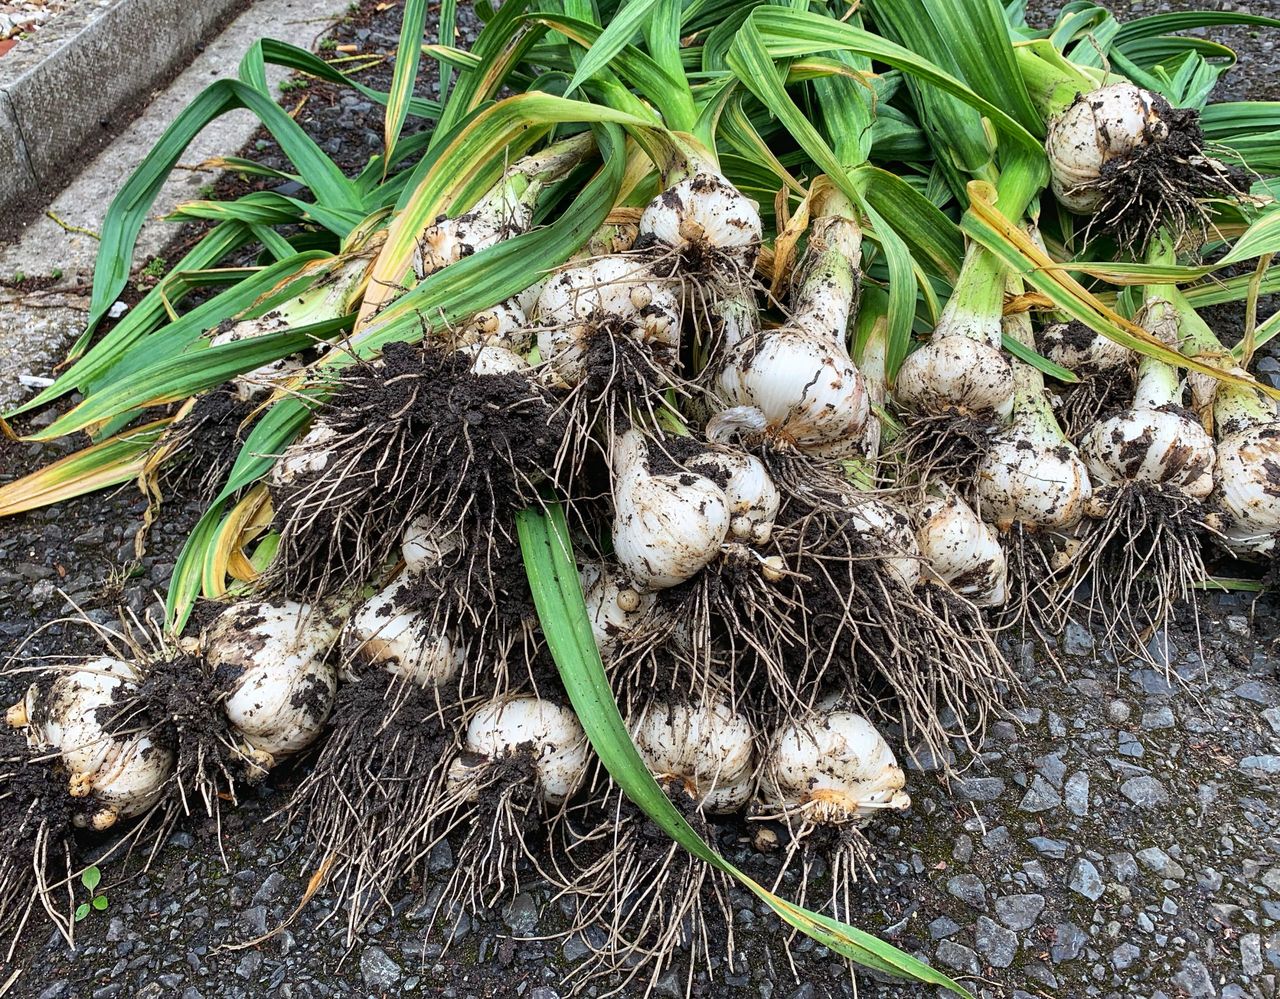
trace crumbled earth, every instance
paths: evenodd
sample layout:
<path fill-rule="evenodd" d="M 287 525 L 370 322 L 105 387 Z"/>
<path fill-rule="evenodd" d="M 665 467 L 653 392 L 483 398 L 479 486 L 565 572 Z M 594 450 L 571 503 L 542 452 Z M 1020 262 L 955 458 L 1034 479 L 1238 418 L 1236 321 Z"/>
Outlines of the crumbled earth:
<path fill-rule="evenodd" d="M 955 749 L 964 776 L 945 785 L 928 758 L 909 772 L 913 808 L 870 829 L 876 878 L 854 888 L 858 924 L 958 976 L 983 997 L 1277 998 L 1280 978 L 1280 606 L 1274 597 L 1232 592 L 1202 598 L 1199 634 L 1185 624 L 1169 635 L 1168 672 L 1137 662 L 1111 662 L 1097 654 L 1088 631 L 1073 625 L 1053 651 L 1017 643 L 1009 648 L 1026 686 L 1025 701 L 990 729 L 977 757 Z M 531 876 L 517 895 L 481 918 L 462 916 L 425 938 L 433 903 L 452 867 L 453 845 L 441 844 L 429 864 L 439 883 L 409 884 L 353 947 L 346 944 L 343 918 L 320 891 L 282 932 L 250 945 L 293 914 L 313 873 L 298 832 L 273 819 L 307 764 L 303 762 L 246 791 L 239 808 L 225 810 L 220 827 L 201 819 L 179 824 L 146 873 L 123 861 L 105 865 L 102 886 L 110 905 L 78 925 L 74 950 L 44 923 L 34 923 L 10 961 L 0 961 L 1 995 L 17 997 L 290 997 L 414 995 L 556 998 L 566 970 L 587 955 L 587 941 L 568 935 L 566 906 Z M 91 621 L 110 626 L 120 608 L 140 617 L 155 612 L 182 540 L 200 511 L 181 491 L 169 499 L 141 560 L 133 552 L 144 506 L 132 486 L 0 522 L 0 660 L 89 653 L 99 647 L 89 628 L 58 621 L 76 604 Z M 734 891 L 734 967 L 676 968 L 658 980 L 654 994 L 809 999 L 854 994 L 845 963 L 804 937 L 796 938 L 789 961 L 777 922 L 761 902 Z M 324 99 L 315 84 L 298 118 L 313 134 L 338 141 L 334 155 L 349 169 L 363 163 L 368 132 L 380 133 L 379 111 Z M 1246 53 L 1226 93 L 1260 100 L 1278 97 L 1271 36 L 1234 29 L 1213 33 Z M 335 34 L 340 44 L 394 47 L 399 13 L 368 0 Z M 70 449 L 70 443 L 18 444 L 0 439 L 0 482 L 16 477 Z M 929 996 L 932 990 L 859 976 L 858 995 L 883 999 Z M 752 863 L 751 829 L 726 827 L 719 845 L 735 862 Z M 829 888 L 821 863 L 811 871 L 810 899 L 822 898 Z M 22 680 L 6 675 L 0 683 L 5 704 L 18 697 Z M 1240 314 L 1217 309 L 1211 316 L 1225 336 Z M 1263 357 L 1258 371 L 1280 384 L 1280 359 Z M 1150 14 L 1171 6 L 1137 1 L 1116 6 Z M 780 890 L 798 895 L 798 876 L 790 875 Z"/>

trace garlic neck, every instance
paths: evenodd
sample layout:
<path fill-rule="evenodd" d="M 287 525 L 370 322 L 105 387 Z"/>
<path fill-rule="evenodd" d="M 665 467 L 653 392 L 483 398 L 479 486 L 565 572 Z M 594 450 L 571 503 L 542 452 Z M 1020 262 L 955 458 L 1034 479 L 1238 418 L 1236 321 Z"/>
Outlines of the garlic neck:
<path fill-rule="evenodd" d="M 1274 404 L 1254 389 L 1230 383 L 1219 382 L 1213 404 L 1214 423 L 1220 434 L 1234 433 L 1276 421 L 1276 412 Z"/>
<path fill-rule="evenodd" d="M 957 282 L 934 330 L 934 338 L 952 335 L 960 335 L 988 344 L 998 350 L 1001 346 L 1001 315 L 1004 291 L 1003 266 L 997 258 L 978 243 L 972 241 L 968 247 Z"/>

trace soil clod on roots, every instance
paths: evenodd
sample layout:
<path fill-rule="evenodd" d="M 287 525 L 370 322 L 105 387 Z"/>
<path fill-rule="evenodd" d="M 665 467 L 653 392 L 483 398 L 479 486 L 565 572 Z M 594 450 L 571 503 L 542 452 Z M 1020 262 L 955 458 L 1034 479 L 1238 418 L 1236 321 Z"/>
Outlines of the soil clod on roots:
<path fill-rule="evenodd" d="M 429 345 L 388 344 L 380 362 L 358 364 L 346 373 L 322 420 L 335 432 L 324 467 L 272 495 L 281 539 L 273 582 L 289 592 L 315 594 L 352 580 L 369 579 L 399 546 L 407 526 L 419 516 L 430 516 L 441 536 L 460 530 L 468 540 L 489 536 L 493 545 L 508 531 L 512 513 L 534 502 L 568 430 L 550 395 L 521 373 L 474 375 L 468 356 Z"/>

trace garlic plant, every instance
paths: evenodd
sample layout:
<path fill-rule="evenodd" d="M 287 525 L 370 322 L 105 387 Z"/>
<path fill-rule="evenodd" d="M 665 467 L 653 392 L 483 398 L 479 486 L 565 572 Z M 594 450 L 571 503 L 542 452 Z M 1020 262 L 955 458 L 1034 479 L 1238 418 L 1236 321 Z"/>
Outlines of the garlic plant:
<path fill-rule="evenodd" d="M 1034 530 L 1065 531 L 1080 523 L 1093 492 L 1087 469 L 1078 452 L 1061 431 L 1047 397 L 1042 374 L 1030 364 L 1014 362 L 1015 387 L 1011 422 L 996 438 L 980 464 L 975 482 L 982 518 L 1005 531 L 1016 524 Z M 1030 321 L 1025 315 L 1015 315 L 1007 320 L 1010 333 L 1026 344 L 1031 340 Z"/>
<path fill-rule="evenodd" d="M 637 748 L 657 780 L 676 780 L 701 809 L 713 815 L 736 812 L 748 802 L 755 788 L 756 768 L 754 748 L 755 732 L 748 718 L 736 710 L 722 697 L 707 692 L 697 703 L 654 701 L 645 706 L 629 728 Z"/>
<path fill-rule="evenodd" d="M 1215 454 L 1213 440 L 1190 412 L 1182 407 L 1182 383 L 1176 368 L 1146 356 L 1139 361 L 1137 391 L 1130 409 L 1098 423 L 1079 445 L 1095 487 L 1140 483 L 1173 488 L 1193 499 L 1203 499 L 1212 491 Z M 1147 301 L 1143 322 L 1148 331 L 1170 344 L 1177 343 L 1177 316 L 1170 303 L 1158 297 L 1158 289 Z"/>
<path fill-rule="evenodd" d="M 694 471 L 677 469 L 660 475 L 650 471 L 651 452 L 661 445 L 649 442 L 634 428 L 615 441 L 613 457 L 613 540 L 616 557 L 629 578 L 639 587 L 652 590 L 673 587 L 691 578 L 715 558 L 728 535 L 734 514 L 724 491 L 711 479 Z"/>
<path fill-rule="evenodd" d="M 1198 112 L 1193 108 L 1175 108 L 1162 96 L 1125 80 L 1107 82 L 1111 77 L 1094 68 L 1046 58 L 1029 47 L 1014 50 L 1030 95 L 1048 124 L 1045 145 L 1054 196 L 1069 211 L 1092 216 L 1091 226 L 1103 227 L 1124 248 L 1143 249 L 1162 226 L 1170 227 L 1176 240 L 1192 228 L 1203 227 L 1208 217 L 1200 200 L 1241 194 L 1240 172 L 1207 154 Z"/>
<path fill-rule="evenodd" d="M 139 730 L 126 715 L 125 700 L 129 694 L 136 693 L 140 678 L 137 668 L 125 661 L 101 656 L 58 671 L 53 679 L 31 685 L 22 700 L 8 709 L 5 720 L 9 726 L 25 730 L 28 743 L 34 752 L 56 752 L 69 776 L 68 795 L 85 804 L 76 807 L 75 823 L 103 831 L 121 820 L 141 815 L 159 802 L 170 785 L 174 768 L 174 752 L 153 740 L 151 732 Z"/>
<path fill-rule="evenodd" d="M 721 328 L 726 352 L 716 388 L 728 408 L 716 425 L 721 429 L 743 428 L 762 432 L 774 447 L 821 457 L 848 457 L 861 454 L 870 405 L 866 385 L 846 346 L 847 329 L 858 295 L 861 232 L 848 201 L 833 192 L 823 201 L 793 293 L 791 320 L 780 329 L 757 330 L 753 308 L 729 312 Z M 719 437 L 719 430 L 709 426 L 709 433 Z"/>
<path fill-rule="evenodd" d="M 1052 323 L 1042 328 L 1035 335 L 1036 347 L 1046 358 L 1078 375 L 1087 376 L 1115 370 L 1129 364 L 1136 357 L 1130 349 L 1104 335 L 1089 329 L 1078 321 Z"/>
<path fill-rule="evenodd" d="M 340 633 L 341 621 L 334 612 L 287 600 L 275 602 L 240 602 L 226 609 L 208 628 L 203 638 L 205 660 L 224 680 L 225 699 L 222 707 L 241 743 L 240 748 L 257 773 L 268 771 L 282 758 L 307 748 L 321 732 L 332 706 L 337 684 L 335 671 L 325 658 Z"/>

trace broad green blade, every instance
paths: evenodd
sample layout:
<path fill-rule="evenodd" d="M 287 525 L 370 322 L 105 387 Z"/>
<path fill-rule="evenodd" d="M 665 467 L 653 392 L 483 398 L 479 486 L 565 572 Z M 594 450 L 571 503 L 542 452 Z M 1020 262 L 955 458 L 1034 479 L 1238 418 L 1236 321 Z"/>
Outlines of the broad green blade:
<path fill-rule="evenodd" d="M 625 0 L 624 6 L 603 30 L 579 63 L 566 91 L 566 96 L 570 95 L 587 80 L 606 67 L 623 49 L 629 45 L 649 18 L 659 0 Z"/>
<path fill-rule="evenodd" d="M 389 97 L 384 116 L 384 135 L 385 155 L 388 162 L 392 160 L 395 148 L 408 113 L 408 105 L 418 74 L 428 4 L 426 0 L 405 0 L 402 23 Z M 445 92 L 443 88 L 439 91 L 443 97 Z"/>
<path fill-rule="evenodd" d="M 143 471 L 145 457 L 173 420 L 162 419 L 126 432 L 62 458 L 21 478 L 0 486 L 0 516 L 8 516 L 57 503 L 135 479 Z"/>
<path fill-rule="evenodd" d="M 733 878 L 766 903 L 781 919 L 848 959 L 882 973 L 942 987 L 961 997 L 973 997 L 955 982 L 907 954 L 865 932 L 795 905 L 771 892 L 725 860 L 695 832 L 657 784 L 631 740 L 612 693 L 592 633 L 563 510 L 557 504 L 545 509 L 528 509 L 517 515 L 517 526 L 526 569 L 542 629 L 576 713 L 597 755 L 618 785 L 647 816 L 689 852 Z"/>

